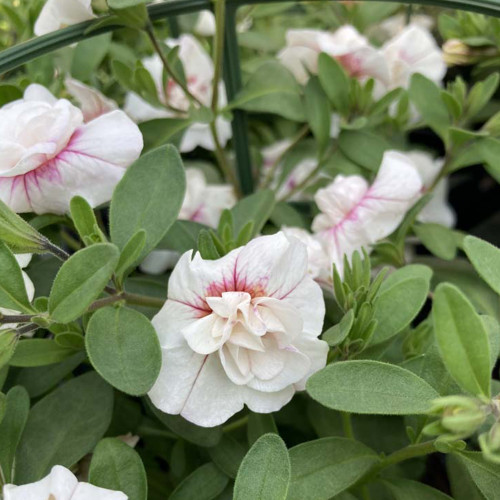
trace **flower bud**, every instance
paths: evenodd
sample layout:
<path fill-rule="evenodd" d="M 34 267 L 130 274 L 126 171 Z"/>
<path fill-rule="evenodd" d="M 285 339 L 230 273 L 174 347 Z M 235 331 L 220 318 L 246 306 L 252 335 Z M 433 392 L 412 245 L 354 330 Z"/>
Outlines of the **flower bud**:
<path fill-rule="evenodd" d="M 463 65 L 468 65 L 473 64 L 488 56 L 496 54 L 497 49 L 492 47 L 472 48 L 459 39 L 449 39 L 444 44 L 442 48 L 445 62 L 448 66 Z"/>
<path fill-rule="evenodd" d="M 479 435 L 479 444 L 482 451 L 486 459 L 496 463 L 500 463 L 500 421 L 497 421 L 491 428 L 489 432 Z"/>

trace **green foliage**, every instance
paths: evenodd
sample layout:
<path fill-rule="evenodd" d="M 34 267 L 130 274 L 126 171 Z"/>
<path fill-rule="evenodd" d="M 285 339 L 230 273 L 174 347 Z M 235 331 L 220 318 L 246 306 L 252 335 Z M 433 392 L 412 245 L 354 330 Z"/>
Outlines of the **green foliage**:
<path fill-rule="evenodd" d="M 111 201 L 110 216 L 110 223 L 111 239 L 122 251 L 130 239 L 138 231 L 143 229 L 146 233 L 146 242 L 140 256 L 146 256 L 161 240 L 175 221 L 181 207 L 185 191 L 185 176 L 179 153 L 171 146 L 166 146 L 150 152 L 143 156 L 129 168 L 115 190 Z"/>
<path fill-rule="evenodd" d="M 310 377 L 307 383 L 307 391 L 311 397 L 328 408 L 354 413 L 392 415 L 407 415 L 425 413 L 430 407 L 431 401 L 438 396 L 437 392 L 425 381 L 410 371 L 392 364 L 369 360 L 335 362 Z"/>
<path fill-rule="evenodd" d="M 83 314 L 90 305 L 99 295 L 110 280 L 118 262 L 119 256 L 118 249 L 113 244 L 100 243 L 79 251 L 69 258 L 60 269 L 53 283 L 49 298 L 48 307 L 51 319 L 61 323 L 68 323 L 76 319 Z"/>
<path fill-rule="evenodd" d="M 264 434 L 254 444 L 243 460 L 237 475 L 234 490 L 234 500 L 264 500 L 270 498 L 278 500 L 286 500 L 288 491 L 293 496 L 293 489 L 289 491 L 291 471 L 289 454 L 285 444 L 277 434 Z"/>
<path fill-rule="evenodd" d="M 93 453 L 89 473 L 89 479 L 90 483 L 100 487 L 123 492 L 127 495 L 129 500 L 147 500 L 147 482 L 145 469 L 140 457 L 136 451 L 128 445 L 116 438 L 107 438 L 100 441 Z"/>
<path fill-rule="evenodd" d="M 157 379 L 161 366 L 161 351 L 157 335 L 150 321 L 142 314 L 134 310 L 122 307 L 106 307 L 95 312 L 89 322 L 85 338 L 86 348 L 90 361 L 99 374 L 112 385 L 123 392 L 134 395 L 141 395 L 147 393 Z"/>
<path fill-rule="evenodd" d="M 197 469 L 182 481 L 169 497 L 170 500 L 211 500 L 216 498 L 225 488 L 228 482 L 228 478 L 212 463 L 207 463 Z"/>
<path fill-rule="evenodd" d="M 459 289 L 452 285 L 444 283 L 438 286 L 435 293 L 432 313 L 435 333 L 443 361 L 449 372 L 460 386 L 465 390 L 474 394 L 489 397 L 490 393 L 490 350 L 487 332 L 483 323 L 470 302 Z"/>

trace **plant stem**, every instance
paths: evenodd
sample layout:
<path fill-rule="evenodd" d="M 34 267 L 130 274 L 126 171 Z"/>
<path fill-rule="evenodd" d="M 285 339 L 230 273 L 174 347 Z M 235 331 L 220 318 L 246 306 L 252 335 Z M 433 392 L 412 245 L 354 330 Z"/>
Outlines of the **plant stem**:
<path fill-rule="evenodd" d="M 21 314 L 17 315 L 1 315 L 0 318 L 0 324 L 20 323 L 24 323 L 31 322 L 31 320 L 34 315 L 32 314 Z"/>
<path fill-rule="evenodd" d="M 271 183 L 280 164 L 285 155 L 299 143 L 301 139 L 305 137 L 309 131 L 309 125 L 307 124 L 301 128 L 297 134 L 292 140 L 288 147 L 282 152 L 274 162 L 270 168 L 264 180 L 261 185 L 263 189 L 267 188 Z"/>
<path fill-rule="evenodd" d="M 219 82 L 222 74 L 223 56 L 225 29 L 225 7 L 226 5 L 225 0 L 217 0 L 215 5 L 216 33 L 213 48 L 214 74 L 213 80 L 212 99 L 211 108 L 215 117 L 218 110 L 219 86 Z"/>
<path fill-rule="evenodd" d="M 343 430 L 345 437 L 352 439 L 354 439 L 354 433 L 352 423 L 351 414 L 347 412 L 341 412 Z"/>
<path fill-rule="evenodd" d="M 188 98 L 192 101 L 203 107 L 203 103 L 195 96 L 190 92 L 186 84 L 180 79 L 177 76 L 171 67 L 156 37 L 152 24 L 149 22 L 145 29 L 155 51 L 159 56 L 166 71 L 169 77 L 171 77 L 174 81 L 183 91 Z"/>
<path fill-rule="evenodd" d="M 127 303 L 140 306 L 156 308 L 162 308 L 165 303 L 165 300 L 160 298 L 147 296 L 125 292 L 121 294 L 122 299 L 123 297 Z"/>
<path fill-rule="evenodd" d="M 124 298 L 122 294 L 116 294 L 118 295 L 113 295 L 108 297 L 96 300 L 96 301 L 89 306 L 88 311 L 91 312 L 95 311 L 99 309 L 123 300 L 124 300 Z"/>
<path fill-rule="evenodd" d="M 64 261 L 68 260 L 70 256 L 67 252 L 62 249 L 48 240 L 46 240 L 44 244 L 46 250 L 61 260 Z"/>

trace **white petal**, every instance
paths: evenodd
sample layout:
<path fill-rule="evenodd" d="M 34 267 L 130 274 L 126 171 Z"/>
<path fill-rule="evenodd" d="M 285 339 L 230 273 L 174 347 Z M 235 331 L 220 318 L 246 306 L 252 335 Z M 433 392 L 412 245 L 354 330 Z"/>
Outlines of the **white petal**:
<path fill-rule="evenodd" d="M 153 106 L 140 97 L 136 93 L 128 92 L 125 99 L 124 110 L 135 122 L 139 123 L 155 119 L 171 117 L 171 114 L 164 108 L 158 108 Z"/>
<path fill-rule="evenodd" d="M 92 11 L 91 0 L 47 0 L 35 24 L 34 31 L 37 36 L 43 35 L 59 29 L 66 26 L 89 20 L 95 17 Z"/>
<path fill-rule="evenodd" d="M 203 123 L 195 123 L 186 130 L 182 138 L 179 150 L 183 153 L 191 152 L 198 146 L 211 151 L 215 150 L 215 145 L 209 124 Z M 230 123 L 219 116 L 216 121 L 216 126 L 220 142 L 223 147 L 225 146 L 232 135 L 232 131 Z"/>
<path fill-rule="evenodd" d="M 306 355 L 310 362 L 309 370 L 304 377 L 304 378 L 295 384 L 295 388 L 298 390 L 304 390 L 308 378 L 312 375 L 326 366 L 329 349 L 328 344 L 324 341 L 307 335 L 303 335 L 294 342 L 294 346 L 303 354 Z"/>
<path fill-rule="evenodd" d="M 206 37 L 215 35 L 216 26 L 215 15 L 210 11 L 203 10 L 199 15 L 193 31 L 197 34 L 201 36 L 206 36 Z"/>
<path fill-rule="evenodd" d="M 423 208 L 418 215 L 417 220 L 424 223 L 433 223 L 440 224 L 446 227 L 454 227 L 456 220 L 456 216 L 455 212 L 447 200 L 448 196 L 448 179 L 443 179 L 436 185 L 428 203 Z"/>
<path fill-rule="evenodd" d="M 303 85 L 309 80 L 309 73 L 316 74 L 318 70 L 318 62 L 319 50 L 315 50 L 308 47 L 291 46 L 283 49 L 277 56 L 280 61 L 295 77 L 298 82 Z"/>
<path fill-rule="evenodd" d="M 194 321 L 182 329 L 182 332 L 190 348 L 195 352 L 202 355 L 207 355 L 215 352 L 222 347 L 225 339 L 218 327 L 220 326 L 219 317 L 215 314 L 210 314 Z M 218 335 L 214 336 L 212 332 L 221 333 Z"/>
<path fill-rule="evenodd" d="M 31 84 L 25 89 L 23 97 L 24 101 L 45 102 L 51 105 L 55 105 L 58 99 L 45 87 L 41 85 L 37 84 Z"/>
<path fill-rule="evenodd" d="M 245 403 L 251 411 L 258 413 L 270 413 L 278 411 L 291 400 L 295 392 L 294 386 L 289 386 L 280 391 L 274 392 L 264 392 L 255 390 L 248 387 L 245 387 L 244 395 Z"/>
<path fill-rule="evenodd" d="M 3 490 L 4 500 L 47 500 L 51 495 L 58 500 L 72 500 L 72 496 L 74 491 L 77 486 L 78 482 L 75 476 L 67 469 L 61 466 L 54 466 L 48 476 L 37 482 L 21 486 L 5 485 Z"/>
<path fill-rule="evenodd" d="M 102 488 L 86 483 L 79 483 L 71 499 L 72 500 L 128 500 L 128 496 L 121 492 L 111 490 Z M 56 500 L 60 500 L 57 497 Z"/>
<path fill-rule="evenodd" d="M 143 261 L 139 267 L 142 272 L 153 275 L 161 275 L 166 271 L 174 268 L 180 257 L 180 253 L 175 251 L 162 249 L 152 251 Z"/>

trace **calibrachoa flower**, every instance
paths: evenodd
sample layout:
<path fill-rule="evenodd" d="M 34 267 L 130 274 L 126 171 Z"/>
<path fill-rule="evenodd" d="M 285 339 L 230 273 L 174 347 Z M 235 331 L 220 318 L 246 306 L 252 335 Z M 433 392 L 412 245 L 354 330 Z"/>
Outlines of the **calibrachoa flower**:
<path fill-rule="evenodd" d="M 79 483 L 77 479 L 72 472 L 62 466 L 57 465 L 53 467 L 50 473 L 43 479 L 37 482 L 25 485 L 19 486 L 8 484 L 3 487 L 3 499 L 6 500 L 128 500 L 128 496 L 121 492 L 102 488 L 83 482 Z"/>
<path fill-rule="evenodd" d="M 409 208 L 413 205 L 420 195 L 423 185 L 415 166 L 407 156 L 394 151 L 388 151 L 384 155 L 378 174 L 371 187 L 363 177 L 355 175 L 347 177 L 340 175 L 335 178 L 334 182 L 316 193 L 315 200 L 322 213 L 315 217 L 312 227 L 326 246 L 329 257 L 342 274 L 344 254 L 349 258 L 356 250 L 367 249 L 379 240 L 391 234 L 398 226 Z"/>
<path fill-rule="evenodd" d="M 179 46 L 179 58 L 183 65 L 187 86 L 190 92 L 206 106 L 210 106 L 212 98 L 212 86 L 214 74 L 214 68 L 212 60 L 193 35 L 182 35 L 178 40 L 165 40 L 170 47 Z M 188 113 L 190 106 L 190 101 L 181 88 L 171 78 L 164 85 L 163 79 L 163 65 L 158 55 L 154 55 L 143 60 L 143 65 L 150 73 L 155 81 L 160 101 L 182 111 Z M 130 92 L 126 96 L 125 111 L 137 122 L 141 122 L 159 118 L 178 117 L 176 113 L 165 108 L 158 108 L 151 105 L 134 93 Z M 215 146 L 209 125 L 205 123 L 195 123 L 187 129 L 183 136 L 180 146 L 180 152 L 189 152 L 199 146 L 209 150 L 214 150 Z M 229 122 L 220 117 L 215 121 L 221 143 L 224 147 L 231 135 L 231 128 Z M 226 101 L 224 87 L 221 83 L 219 89 L 220 105 L 224 106 Z"/>
<path fill-rule="evenodd" d="M 67 26 L 79 23 L 88 20 L 93 19 L 95 16 L 92 11 L 91 0 L 47 0 L 41 11 L 39 16 L 35 24 L 34 29 L 35 34 L 39 36 L 61 29 Z"/>
<path fill-rule="evenodd" d="M 449 227 L 455 226 L 456 216 L 454 210 L 447 201 L 448 193 L 448 179 L 443 177 L 434 188 L 429 201 L 422 209 L 417 218 L 420 222 L 429 223 L 437 223 Z M 441 159 L 435 159 L 429 154 L 423 151 L 413 151 L 406 153 L 417 169 L 420 175 L 423 185 L 422 192 L 425 193 L 432 185 L 441 171 L 444 161 Z"/>
<path fill-rule="evenodd" d="M 123 112 L 118 110 L 107 113 L 85 124 L 82 111 L 64 99 L 57 99 L 45 88 L 37 84 L 27 87 L 23 99 L 8 104 L 0 109 L 0 198 L 15 212 L 55 213 L 60 214 L 67 212 L 72 196 L 81 195 L 94 207 L 109 201 L 114 188 L 128 167 L 139 157 L 143 146 L 142 136 L 137 126 Z"/>
<path fill-rule="evenodd" d="M 202 170 L 194 167 L 190 167 L 185 169 L 186 177 L 186 194 L 179 215 L 179 219 L 184 220 L 189 220 L 216 228 L 223 210 L 231 208 L 236 203 L 236 199 L 232 186 L 226 184 L 214 185 L 208 184 L 205 176 Z M 179 253 L 174 251 L 161 249 L 152 251 L 144 260 L 141 265 L 141 270 L 148 274 L 161 274 L 167 270 L 173 268 L 180 255 Z"/>
<path fill-rule="evenodd" d="M 420 73 L 436 83 L 440 83 L 445 75 L 446 71 L 446 65 L 444 61 L 443 53 L 429 31 L 417 25 L 409 25 L 395 37 L 387 42 L 383 47 L 383 51 L 389 71 L 390 78 L 389 79 L 388 89 L 392 89 L 398 87 L 408 88 L 411 76 L 416 73 Z"/>
<path fill-rule="evenodd" d="M 185 253 L 173 271 L 169 282 L 168 299 L 161 311 L 152 320 L 158 334 L 163 353 L 163 366 L 159 377 L 149 394 L 154 405 L 164 412 L 180 415 L 199 426 L 209 427 L 219 425 L 247 405 L 253 412 L 264 413 L 277 411 L 291 399 L 295 391 L 303 389 L 308 376 L 325 366 L 328 349 L 327 343 L 318 339 L 322 329 L 325 310 L 321 289 L 307 273 L 307 254 L 305 246 L 297 240 L 286 238 L 282 232 L 271 236 L 260 237 L 217 260 L 204 260 L 198 253 L 192 259 L 192 250 Z"/>
<path fill-rule="evenodd" d="M 289 30 L 286 35 L 287 46 L 278 54 L 278 58 L 294 75 L 300 83 L 305 83 L 309 77 L 309 73 L 317 74 L 318 68 L 318 57 L 321 51 L 336 59 L 344 68 L 349 75 L 363 80 L 371 77 L 387 85 L 389 77 L 388 69 L 382 52 L 371 45 L 366 38 L 359 33 L 353 26 L 346 25 L 341 27 L 333 33 L 319 30 Z"/>
<path fill-rule="evenodd" d="M 88 122 L 102 115 L 115 110 L 119 108 L 115 101 L 106 97 L 99 91 L 75 79 L 68 77 L 65 80 L 65 86 L 68 93 L 78 101 L 85 122 Z"/>

